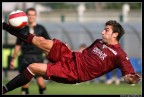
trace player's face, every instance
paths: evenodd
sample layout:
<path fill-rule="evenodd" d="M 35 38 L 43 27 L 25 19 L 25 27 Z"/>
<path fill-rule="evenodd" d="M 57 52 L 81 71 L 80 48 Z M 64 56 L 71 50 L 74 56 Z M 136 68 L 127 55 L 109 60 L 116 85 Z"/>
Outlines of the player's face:
<path fill-rule="evenodd" d="M 36 12 L 34 11 L 29 11 L 27 15 L 28 17 L 28 22 L 30 23 L 34 23 L 36 20 Z"/>
<path fill-rule="evenodd" d="M 113 35 L 113 31 L 112 26 L 108 25 L 106 26 L 105 26 L 104 30 L 102 32 L 102 36 L 103 42 L 108 43 L 110 43 L 112 39 Z"/>

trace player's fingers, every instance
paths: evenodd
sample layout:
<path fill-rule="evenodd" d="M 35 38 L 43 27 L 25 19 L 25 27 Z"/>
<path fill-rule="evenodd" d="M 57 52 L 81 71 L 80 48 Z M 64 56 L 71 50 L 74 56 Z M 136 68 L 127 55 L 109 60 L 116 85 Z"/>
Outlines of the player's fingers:
<path fill-rule="evenodd" d="M 139 81 L 140 80 L 140 76 L 136 74 L 132 75 L 130 75 L 131 80 Z"/>
<path fill-rule="evenodd" d="M 138 74 L 136 74 L 134 75 L 138 78 L 140 78 L 142 77 Z"/>
<path fill-rule="evenodd" d="M 134 75 L 134 79 L 140 81 L 138 80 L 142 80 L 141 79 L 140 75 L 136 74 Z"/>
<path fill-rule="evenodd" d="M 11 65 L 10 68 L 11 69 L 12 69 Z"/>
<path fill-rule="evenodd" d="M 14 69 L 14 65 L 11 64 L 10 67 L 10 69 Z"/>
<path fill-rule="evenodd" d="M 141 80 L 140 76 L 138 75 L 134 75 L 133 79 L 137 81 L 137 82 Z"/>

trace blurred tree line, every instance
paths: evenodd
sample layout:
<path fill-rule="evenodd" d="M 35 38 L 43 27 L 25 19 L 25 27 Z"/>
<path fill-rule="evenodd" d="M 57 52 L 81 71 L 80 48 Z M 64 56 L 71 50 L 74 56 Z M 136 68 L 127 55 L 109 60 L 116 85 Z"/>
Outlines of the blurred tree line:
<path fill-rule="evenodd" d="M 123 4 L 127 3 L 128 4 L 129 4 L 131 9 L 141 9 L 142 3 L 140 2 L 117 2 L 119 3 L 115 2 L 109 2 L 111 3 L 107 2 L 82 2 L 85 3 L 86 8 L 89 9 L 121 9 Z M 76 9 L 80 2 L 75 3 L 71 2 L 73 3 L 68 2 L 70 3 L 60 2 L 56 3 L 44 2 L 46 3 L 41 3 L 42 5 L 50 7 L 53 9 Z"/>
<path fill-rule="evenodd" d="M 121 9 L 123 4 L 126 4 L 124 3 L 108 3 L 107 6 L 108 9 Z M 140 2 L 138 3 L 126 3 L 129 4 L 131 9 L 141 9 L 142 4 Z"/>
<path fill-rule="evenodd" d="M 54 3 L 44 2 L 46 3 L 41 3 L 42 5 L 47 6 L 53 9 L 75 9 L 77 5 L 73 4 L 69 4 L 62 2 L 64 3 L 58 2 L 60 3 Z"/>

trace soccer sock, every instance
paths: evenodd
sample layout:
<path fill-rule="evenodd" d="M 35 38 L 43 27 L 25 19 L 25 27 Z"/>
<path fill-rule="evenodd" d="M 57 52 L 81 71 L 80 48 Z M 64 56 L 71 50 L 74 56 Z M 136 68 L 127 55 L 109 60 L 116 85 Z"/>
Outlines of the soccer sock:
<path fill-rule="evenodd" d="M 21 73 L 14 78 L 10 81 L 4 86 L 3 87 L 3 94 L 5 94 L 7 92 L 15 89 L 26 84 L 32 79 L 34 75 L 27 69 L 29 68 L 26 68 L 23 73 Z"/>
<path fill-rule="evenodd" d="M 29 94 L 29 88 L 23 88 L 22 86 L 21 90 L 23 95 L 24 94 L 25 96 L 25 94 Z"/>
<path fill-rule="evenodd" d="M 13 35 L 19 38 L 23 41 L 27 43 L 31 43 L 30 44 L 32 43 L 32 38 L 33 40 L 34 35 L 29 33 L 29 32 L 24 29 L 20 29 L 18 30 L 17 28 L 17 30 L 13 28 L 8 24 L 5 22 L 1 23 L 3 24 L 3 29 Z"/>
<path fill-rule="evenodd" d="M 39 94 L 45 94 L 46 88 L 47 87 L 43 88 L 39 87 Z"/>
<path fill-rule="evenodd" d="M 7 87 L 3 86 L 2 88 L 2 92 L 4 95 L 7 91 L 8 90 Z"/>

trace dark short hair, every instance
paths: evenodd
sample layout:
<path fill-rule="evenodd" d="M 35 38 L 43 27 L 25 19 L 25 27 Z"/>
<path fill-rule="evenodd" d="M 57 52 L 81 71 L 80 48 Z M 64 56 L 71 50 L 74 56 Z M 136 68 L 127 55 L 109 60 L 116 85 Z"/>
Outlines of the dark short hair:
<path fill-rule="evenodd" d="M 125 34 L 125 32 L 122 26 L 121 25 L 121 24 L 114 20 L 110 20 L 106 22 L 105 25 L 105 26 L 110 25 L 112 26 L 113 33 L 118 33 L 118 35 L 116 39 L 119 41 L 121 37 Z"/>
<path fill-rule="evenodd" d="M 28 14 L 29 11 L 35 11 L 35 13 L 37 13 L 35 8 L 29 8 L 26 10 L 26 14 Z"/>

